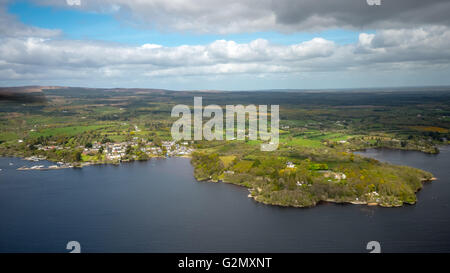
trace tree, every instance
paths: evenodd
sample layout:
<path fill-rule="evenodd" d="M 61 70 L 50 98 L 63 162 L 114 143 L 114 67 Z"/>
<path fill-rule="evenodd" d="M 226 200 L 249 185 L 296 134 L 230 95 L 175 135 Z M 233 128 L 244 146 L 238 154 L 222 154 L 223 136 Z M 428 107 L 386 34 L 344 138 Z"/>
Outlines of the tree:
<path fill-rule="evenodd" d="M 81 156 L 81 151 L 77 150 L 78 151 L 74 151 L 72 156 L 74 161 L 77 162 L 81 161 L 82 157 Z"/>

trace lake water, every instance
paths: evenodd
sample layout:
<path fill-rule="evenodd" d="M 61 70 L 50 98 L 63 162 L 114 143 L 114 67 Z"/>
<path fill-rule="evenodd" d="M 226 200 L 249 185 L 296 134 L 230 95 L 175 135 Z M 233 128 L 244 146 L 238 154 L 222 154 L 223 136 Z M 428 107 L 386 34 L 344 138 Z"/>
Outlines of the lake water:
<path fill-rule="evenodd" d="M 119 166 L 110 165 L 92 166 L 81 169 L 67 169 L 47 171 L 16 171 L 19 166 L 37 164 L 14 158 L 0 158 L 0 252 L 69 252 L 65 248 L 68 241 L 80 241 L 82 252 L 366 252 L 367 241 L 380 241 L 382 252 L 450 252 L 450 149 L 446 146 L 439 155 L 429 155 L 418 152 L 383 150 L 371 150 L 363 153 L 368 156 L 398 164 L 414 166 L 431 172 L 440 180 L 427 184 L 418 195 L 419 202 L 415 205 L 398 208 L 387 208 L 352 205 L 321 204 L 313 208 L 285 208 L 260 204 L 247 197 L 248 190 L 238 186 L 221 183 L 196 182 L 192 174 L 193 170 L 188 159 L 179 158 L 159 159 L 146 162 L 127 163 Z"/>

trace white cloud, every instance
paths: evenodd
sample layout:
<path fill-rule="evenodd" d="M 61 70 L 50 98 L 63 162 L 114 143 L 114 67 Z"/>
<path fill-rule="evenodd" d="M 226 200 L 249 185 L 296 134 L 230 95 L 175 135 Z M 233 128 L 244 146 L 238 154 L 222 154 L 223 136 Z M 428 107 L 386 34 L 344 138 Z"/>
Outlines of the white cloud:
<path fill-rule="evenodd" d="M 441 66 L 448 68 L 450 61 L 450 49 L 447 42 L 450 38 L 450 29 L 446 27 L 422 27 L 413 29 L 394 29 L 382 30 L 374 34 L 361 34 L 357 43 L 349 45 L 340 45 L 322 38 L 317 38 L 294 45 L 277 45 L 261 38 L 248 43 L 237 43 L 233 41 L 221 40 L 205 45 L 166 47 L 160 45 L 148 44 L 133 47 L 106 43 L 35 38 L 5 37 L 0 40 L 0 81 L 7 81 L 13 79 L 47 79 L 65 77 L 89 80 L 105 79 L 113 77 L 118 81 L 125 82 L 132 77 L 136 79 L 162 77 L 229 75 L 245 74 L 257 76 L 272 74 L 296 75 L 309 72 L 349 71 L 375 69 L 379 71 L 385 71 L 402 69 L 406 70 L 417 67 L 426 68 Z"/>
<path fill-rule="evenodd" d="M 80 6 L 81 4 L 81 0 L 66 0 L 67 5 L 72 6 Z"/>
<path fill-rule="evenodd" d="M 439 12 L 435 13 L 436 21 L 432 24 L 427 12 L 437 6 L 447 11 L 447 4 L 431 0 L 431 4 L 417 3 L 426 10 L 420 20 L 427 23 L 405 27 L 397 25 L 389 14 L 378 15 L 375 19 L 363 12 L 370 24 L 381 24 L 391 27 L 382 28 L 373 33 L 360 33 L 357 43 L 344 45 L 319 37 L 304 42 L 291 45 L 278 45 L 264 39 L 257 39 L 247 43 L 240 43 L 230 40 L 218 40 L 208 44 L 175 46 L 171 47 L 155 44 L 144 44 L 137 47 L 110 43 L 62 39 L 60 31 L 26 26 L 5 11 L 4 5 L 0 5 L 0 84 L 18 83 L 29 84 L 54 83 L 64 85 L 74 83 L 81 85 L 108 85 L 131 86 L 144 83 L 151 85 L 154 80 L 167 83 L 193 81 L 197 84 L 214 81 L 219 78 L 225 83 L 240 78 L 242 85 L 249 84 L 249 79 L 276 79 L 278 84 L 283 84 L 279 79 L 299 80 L 315 73 L 319 75 L 330 75 L 339 71 L 344 73 L 348 72 L 373 71 L 394 74 L 400 71 L 410 72 L 420 70 L 426 75 L 430 75 L 429 71 L 448 71 L 450 64 L 450 29 L 446 24 L 446 19 L 438 19 Z M 336 11 L 333 16 L 328 16 L 330 9 L 320 8 L 312 1 L 299 1 L 306 5 L 299 12 L 297 4 L 284 0 L 273 2 L 268 0 L 228 1 L 219 9 L 216 0 L 190 1 L 157 1 L 93 0 L 81 2 L 76 8 L 106 12 L 129 13 L 138 21 L 155 25 L 167 24 L 169 28 L 180 30 L 193 30 L 201 32 L 241 32 L 257 30 L 293 30 L 345 25 L 356 27 L 360 24 L 358 14 L 345 17 L 347 5 L 337 6 L 337 1 L 328 2 Z M 64 1 L 41 0 L 41 4 L 68 4 Z M 415 9 L 409 7 L 408 14 L 414 14 Z M 320 81 L 327 81 L 327 76 L 321 76 Z M 388 18 L 381 23 L 380 18 Z M 399 12 L 399 18 L 405 15 Z"/>
<path fill-rule="evenodd" d="M 145 44 L 141 46 L 141 48 L 146 49 L 154 49 L 163 47 L 161 45 L 153 44 Z"/>
<path fill-rule="evenodd" d="M 45 66 L 78 67 L 99 67 L 115 65 L 151 65 L 162 69 L 172 67 L 184 66 L 184 67 L 233 63 L 240 64 L 244 63 L 277 62 L 301 60 L 327 56 L 331 54 L 335 46 L 333 42 L 318 38 L 302 43 L 290 46 L 271 45 L 268 41 L 259 39 L 246 44 L 239 44 L 233 41 L 218 40 L 208 45 L 165 47 L 160 45 L 146 44 L 136 47 L 111 45 L 113 44 L 76 41 L 53 40 L 38 38 L 3 38 L 0 47 L 0 59 L 9 63 L 22 64 L 33 64 Z"/>

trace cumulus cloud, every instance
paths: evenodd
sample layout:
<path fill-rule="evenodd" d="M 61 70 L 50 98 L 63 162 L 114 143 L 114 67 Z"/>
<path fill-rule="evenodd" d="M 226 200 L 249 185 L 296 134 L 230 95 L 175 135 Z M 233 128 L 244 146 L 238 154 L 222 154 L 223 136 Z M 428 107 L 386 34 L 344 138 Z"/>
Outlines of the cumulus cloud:
<path fill-rule="evenodd" d="M 369 60 L 376 62 L 425 62 L 431 64 L 441 63 L 443 62 L 448 64 L 450 60 L 450 48 L 448 42 L 450 38 L 450 28 L 442 26 L 430 26 L 428 27 L 420 27 L 412 29 L 392 29 L 380 30 L 375 35 L 361 34 L 358 41 L 357 49 L 364 49 L 360 51 L 370 55 Z"/>
<path fill-rule="evenodd" d="M 109 78 L 126 79 L 131 76 L 136 77 L 166 77 L 173 76 L 250 74 L 254 75 L 265 74 L 295 74 L 314 71 L 319 72 L 359 69 L 392 69 L 392 64 L 397 69 L 399 63 L 403 64 L 403 69 L 410 67 L 431 67 L 441 63 L 448 66 L 450 59 L 450 49 L 447 42 L 450 38 L 450 28 L 433 26 L 410 29 L 391 29 L 379 31 L 375 34 L 361 34 L 357 43 L 348 45 L 340 45 L 322 38 L 318 38 L 292 45 L 277 45 L 261 38 L 248 43 L 237 43 L 233 41 L 219 40 L 206 45 L 200 45 L 167 47 L 148 43 L 141 46 L 123 46 L 109 43 L 31 38 L 6 37 L 1 39 L 0 48 L 0 80 L 16 79 L 32 77 L 36 78 L 53 76 L 57 77 L 70 74 L 76 78 Z"/>
<path fill-rule="evenodd" d="M 382 0 L 380 6 L 371 6 L 367 4 L 366 0 L 344 0 L 340 1 L 328 0 L 313 1 L 307 0 L 278 0 L 273 2 L 272 7 L 277 19 L 278 24 L 290 27 L 296 29 L 306 30 L 311 28 L 316 29 L 334 27 L 359 29 L 364 28 L 391 28 L 408 27 L 426 24 L 439 25 L 450 25 L 450 19 L 448 16 L 450 9 L 450 2 L 446 0 L 430 0 L 426 1 L 418 0 Z"/>
<path fill-rule="evenodd" d="M 139 22 L 157 27 L 164 25 L 172 29 L 214 33 L 277 30 L 292 31 L 339 27 L 358 28 L 368 26 L 377 27 L 377 32 L 361 33 L 357 43 L 342 45 L 321 37 L 291 45 L 280 45 L 264 39 L 256 39 L 247 43 L 240 43 L 230 40 L 217 40 L 208 44 L 175 46 L 171 47 L 150 43 L 137 46 L 131 46 L 105 42 L 62 39 L 60 31 L 38 28 L 22 24 L 4 9 L 5 0 L 0 0 L 0 84 L 19 83 L 29 84 L 54 83 L 65 85 L 76 82 L 82 85 L 107 85 L 132 86 L 136 83 L 147 83 L 154 79 L 180 80 L 195 79 L 201 82 L 213 80 L 217 77 L 226 77 L 234 79 L 248 75 L 254 79 L 272 76 L 281 79 L 288 77 L 299 79 L 313 73 L 325 75 L 329 73 L 363 71 L 393 72 L 418 70 L 427 71 L 443 70 L 448 72 L 450 64 L 450 28 L 447 16 L 441 15 L 449 11 L 449 1 L 439 1 L 383 1 L 381 8 L 368 6 L 365 0 L 334 1 L 330 0 L 314 1 L 267 0 L 225 1 L 208 0 L 180 0 L 172 1 L 158 0 L 139 1 L 127 0 L 81 1 L 69 6 L 67 1 L 41 0 L 40 4 L 57 5 L 100 12 L 112 12 L 119 18 L 127 16 Z"/>
<path fill-rule="evenodd" d="M 165 47 L 153 44 L 145 44 L 137 47 L 113 45 L 109 43 L 62 40 L 53 40 L 38 38 L 3 38 L 0 47 L 0 59 L 5 62 L 16 64 L 31 64 L 45 66 L 68 67 L 90 67 L 95 68 L 107 66 L 134 65 L 150 65 L 162 69 L 166 68 L 184 66 L 184 67 L 234 63 L 239 64 L 250 63 L 295 61 L 306 59 L 325 57 L 331 55 L 336 46 L 333 42 L 318 38 L 298 44 L 289 46 L 272 45 L 266 40 L 258 39 L 249 43 L 239 44 L 233 41 L 218 40 L 208 45 Z"/>
<path fill-rule="evenodd" d="M 171 0 L 91 0 L 80 2 L 80 5 L 72 5 L 71 8 L 75 8 L 93 11 L 115 13 L 120 18 L 131 20 L 145 27 L 153 27 L 183 31 L 191 31 L 203 33 L 232 33 L 273 30 L 289 32 L 298 31 L 312 31 L 333 28 L 341 28 L 360 29 L 399 28 L 422 25 L 450 25 L 450 0 L 384 0 L 380 6 L 369 6 L 366 0 L 235 0 Z M 66 6 L 65 1 L 55 0 L 35 0 L 37 4 Z"/>

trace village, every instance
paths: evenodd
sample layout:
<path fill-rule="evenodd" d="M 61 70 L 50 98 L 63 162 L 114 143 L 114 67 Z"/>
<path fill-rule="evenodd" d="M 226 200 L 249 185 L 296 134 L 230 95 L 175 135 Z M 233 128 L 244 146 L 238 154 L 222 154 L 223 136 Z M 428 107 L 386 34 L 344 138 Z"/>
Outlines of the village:
<path fill-rule="evenodd" d="M 108 143 L 104 144 L 98 143 L 93 143 L 92 148 L 85 148 L 83 152 L 84 154 L 91 155 L 96 154 L 103 149 L 105 152 L 105 159 L 109 161 L 121 161 L 128 158 L 132 149 L 138 152 L 131 153 L 131 159 L 139 159 L 137 154 L 142 153 L 149 157 L 159 157 L 182 156 L 187 156 L 191 154 L 193 150 L 187 142 L 178 143 L 174 141 L 162 141 L 162 145 L 156 145 L 149 141 L 139 141 L 139 143 L 137 138 L 132 141 L 116 143 Z"/>
<path fill-rule="evenodd" d="M 20 170 L 48 170 L 87 166 L 92 164 L 111 163 L 118 163 L 127 161 L 142 160 L 146 160 L 155 157 L 188 157 L 193 152 L 192 143 L 186 141 L 182 142 L 170 141 L 162 141 L 158 144 L 135 137 L 133 140 L 129 141 L 115 143 L 111 142 L 104 143 L 98 142 L 83 146 L 71 147 L 59 145 L 49 145 L 47 146 L 39 144 L 35 146 L 37 150 L 46 152 L 50 151 L 67 150 L 72 150 L 77 149 L 82 151 L 80 155 L 81 163 L 79 164 L 61 161 L 54 165 L 49 166 L 39 165 L 28 167 L 24 166 L 17 169 Z M 48 158 L 41 155 L 26 157 L 25 160 L 37 162 Z"/>

